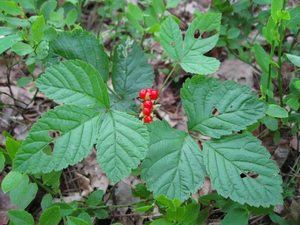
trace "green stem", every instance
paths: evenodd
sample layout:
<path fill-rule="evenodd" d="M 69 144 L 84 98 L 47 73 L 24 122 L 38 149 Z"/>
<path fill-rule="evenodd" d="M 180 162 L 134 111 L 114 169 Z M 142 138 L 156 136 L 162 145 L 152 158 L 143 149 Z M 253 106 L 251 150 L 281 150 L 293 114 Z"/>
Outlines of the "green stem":
<path fill-rule="evenodd" d="M 266 99 L 267 103 L 269 100 L 269 96 L 268 96 L 270 88 L 271 80 L 272 80 L 271 77 L 272 65 L 271 61 L 273 60 L 275 48 L 275 41 L 272 41 L 271 48 L 270 59 L 268 60 L 270 60 L 269 64 L 268 75 L 267 90 Z"/>
<path fill-rule="evenodd" d="M 282 22 L 282 21 L 280 22 L 279 31 L 280 39 L 278 47 L 278 65 L 279 65 L 277 77 L 278 84 L 279 90 L 279 94 L 281 108 L 283 105 L 283 86 L 282 69 L 282 45 L 285 35 L 285 31 L 284 26 Z M 284 0 L 282 8 L 283 11 L 285 9 L 286 1 L 287 0 Z"/>
<path fill-rule="evenodd" d="M 174 72 L 176 68 L 178 65 L 179 64 L 175 64 L 175 65 L 169 73 L 163 83 L 159 91 L 159 96 L 163 91 L 170 78 Z"/>
<path fill-rule="evenodd" d="M 51 195 L 56 195 L 56 193 L 52 190 L 46 186 L 41 182 L 33 176 L 30 176 L 30 177 L 34 182 L 48 193 L 53 194 Z"/>

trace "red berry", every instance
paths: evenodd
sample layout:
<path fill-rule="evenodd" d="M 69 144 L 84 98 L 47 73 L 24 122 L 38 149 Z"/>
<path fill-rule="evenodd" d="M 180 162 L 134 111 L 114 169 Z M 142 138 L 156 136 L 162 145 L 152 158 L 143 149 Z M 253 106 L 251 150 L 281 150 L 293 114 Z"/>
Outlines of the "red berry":
<path fill-rule="evenodd" d="M 150 96 L 152 89 L 148 89 L 150 88 L 146 89 L 146 95 L 145 100 L 149 100 L 152 98 Z"/>
<path fill-rule="evenodd" d="M 144 118 L 144 123 L 148 123 L 152 122 L 153 119 L 152 116 L 147 116 L 145 117 Z"/>
<path fill-rule="evenodd" d="M 143 114 L 147 116 L 149 116 L 151 114 L 152 110 L 149 108 L 144 108 L 143 110 Z"/>
<path fill-rule="evenodd" d="M 139 93 L 139 97 L 142 99 L 145 99 L 146 98 L 147 90 L 145 89 L 141 89 Z"/>
<path fill-rule="evenodd" d="M 153 89 L 150 91 L 150 96 L 151 100 L 156 100 L 158 98 L 159 94 L 157 90 Z"/>
<path fill-rule="evenodd" d="M 147 108 L 151 110 L 152 110 L 153 106 L 153 104 L 151 100 L 145 100 L 143 106 L 143 108 Z"/>

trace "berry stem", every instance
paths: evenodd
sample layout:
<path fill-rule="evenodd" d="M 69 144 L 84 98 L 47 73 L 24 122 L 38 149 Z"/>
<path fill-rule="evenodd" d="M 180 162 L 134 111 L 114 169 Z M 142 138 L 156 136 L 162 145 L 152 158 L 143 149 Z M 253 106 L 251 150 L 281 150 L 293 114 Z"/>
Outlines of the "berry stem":
<path fill-rule="evenodd" d="M 159 95 L 162 95 L 160 94 L 164 91 L 165 87 L 173 73 L 174 73 L 175 70 L 178 65 L 178 63 L 174 65 L 174 66 L 167 76 L 162 85 L 159 91 Z"/>

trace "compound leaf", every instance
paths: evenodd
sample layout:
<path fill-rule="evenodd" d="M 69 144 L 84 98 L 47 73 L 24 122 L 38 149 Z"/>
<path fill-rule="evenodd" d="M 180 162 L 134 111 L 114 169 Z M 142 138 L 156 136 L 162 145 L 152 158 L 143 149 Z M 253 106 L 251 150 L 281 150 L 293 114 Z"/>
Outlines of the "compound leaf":
<path fill-rule="evenodd" d="M 204 177 L 206 173 L 203 164 L 202 155 L 197 145 L 189 135 L 184 132 L 173 129 L 165 122 L 154 122 L 149 126 L 150 132 L 150 143 L 146 158 L 142 164 L 142 177 L 146 182 L 148 187 L 155 194 L 153 196 L 164 195 L 171 199 L 177 198 L 183 201 L 187 199 L 190 195 L 192 193 L 196 191 L 204 181 Z"/>
<path fill-rule="evenodd" d="M 37 81 L 37 85 L 41 91 L 45 93 L 48 97 L 54 99 L 56 102 L 70 104 L 81 106 L 97 106 L 101 108 L 105 107 L 109 108 L 109 98 L 106 86 L 98 72 L 92 66 L 85 62 L 77 60 L 68 60 L 56 65 L 49 67 L 46 71 Z"/>
<path fill-rule="evenodd" d="M 276 162 L 270 159 L 270 154 L 261 144 L 259 140 L 253 136 L 248 134 L 240 134 L 232 136 L 226 137 L 219 140 L 213 140 L 204 142 L 203 147 L 203 157 L 206 167 L 207 172 L 211 179 L 213 185 L 219 194 L 225 197 L 229 197 L 233 200 L 242 204 L 246 203 L 252 206 L 259 206 L 268 207 L 271 205 L 282 204 L 282 188 L 281 186 L 282 182 Z"/>
<path fill-rule="evenodd" d="M 100 124 L 101 113 L 87 107 L 80 107 L 72 105 L 63 105 L 47 112 L 34 124 L 30 131 L 28 136 L 22 144 L 21 148 L 17 153 L 14 163 L 14 168 L 25 173 L 47 173 L 53 171 L 58 171 L 70 165 L 73 165 L 87 156 L 96 141 L 96 138 Z"/>
<path fill-rule="evenodd" d="M 114 53 L 113 59 L 112 80 L 115 92 L 124 99 L 132 100 L 133 98 L 137 97 L 140 89 L 150 87 L 153 85 L 154 79 L 153 67 L 146 61 L 148 61 L 141 48 L 141 47 L 136 44 L 124 43 L 117 47 Z"/>
<path fill-rule="evenodd" d="M 233 81 L 228 81 L 222 82 L 212 78 L 210 79 L 205 79 L 201 76 L 197 76 L 186 81 L 181 91 L 181 96 L 186 114 L 188 118 L 188 124 L 189 130 L 197 132 L 210 137 L 218 138 L 224 135 L 228 135 L 235 131 L 239 131 L 254 123 L 259 119 L 263 117 L 266 108 L 263 102 L 259 101 L 258 99 L 249 87 L 239 85 Z"/>
<path fill-rule="evenodd" d="M 145 125 L 143 125 L 141 121 L 132 116 L 125 113 L 113 110 L 106 114 L 101 126 L 97 142 L 97 159 L 103 169 L 110 180 L 114 183 L 119 181 L 130 174 L 132 168 L 136 168 L 142 159 L 144 159 L 148 146 L 148 131 Z"/>
<path fill-rule="evenodd" d="M 99 72 L 105 82 L 108 80 L 109 68 L 109 62 L 107 54 L 106 54 L 103 46 L 97 38 L 91 33 L 78 30 L 74 32 L 64 32 L 62 33 L 52 41 L 50 43 L 50 49 L 52 49 L 54 53 L 67 59 L 79 59 L 85 61 L 95 67 Z"/>
<path fill-rule="evenodd" d="M 211 50 L 216 44 L 218 40 L 219 36 L 220 23 L 221 19 L 221 14 L 217 13 L 210 13 L 201 14 L 193 20 L 186 33 L 185 39 L 183 41 L 181 31 L 175 20 L 171 17 L 167 18 L 161 25 L 160 38 L 160 42 L 166 52 L 175 62 L 179 63 L 184 70 L 191 73 L 198 74 L 196 73 L 207 75 L 205 74 L 214 73 L 218 69 L 220 64 L 218 60 L 214 58 L 205 56 L 203 54 Z M 213 31 L 217 31 L 215 33 L 207 38 L 203 38 L 202 35 L 205 32 L 209 32 L 213 33 Z"/>

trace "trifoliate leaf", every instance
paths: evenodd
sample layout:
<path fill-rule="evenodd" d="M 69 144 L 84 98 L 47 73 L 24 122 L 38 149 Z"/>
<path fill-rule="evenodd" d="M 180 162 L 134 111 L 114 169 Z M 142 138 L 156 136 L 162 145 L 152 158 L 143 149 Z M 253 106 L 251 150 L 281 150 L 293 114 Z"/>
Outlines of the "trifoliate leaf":
<path fill-rule="evenodd" d="M 193 20 L 186 33 L 184 41 L 183 42 L 181 30 L 175 20 L 171 17 L 167 18 L 161 25 L 160 38 L 160 42 L 164 49 L 167 53 L 175 62 L 179 63 L 184 70 L 191 73 L 198 74 L 205 74 L 214 73 L 218 69 L 220 64 L 219 61 L 214 58 L 205 56 L 202 54 L 206 53 L 213 48 L 216 44 L 218 40 L 219 36 L 218 32 L 220 27 L 220 23 L 221 15 L 218 13 L 208 13 L 204 14 L 201 14 Z M 204 32 L 210 32 L 214 30 L 218 31 L 213 35 L 207 38 L 203 38 L 201 37 Z"/>
<path fill-rule="evenodd" d="M 50 98 L 54 99 L 56 102 L 70 104 L 81 106 L 86 106 L 109 107 L 109 98 L 106 86 L 99 74 L 92 66 L 85 62 L 77 60 L 68 60 L 56 65 L 49 67 L 43 75 L 38 79 L 36 83 L 40 90 L 44 93 Z"/>
<path fill-rule="evenodd" d="M 154 76 L 153 69 L 152 65 L 148 64 L 147 59 L 144 54 L 140 46 L 134 44 L 124 43 L 117 47 L 114 53 L 113 59 L 112 80 L 115 92 L 124 99 L 132 100 L 132 99 L 137 97 L 140 89 L 145 88 L 152 87 L 154 80 Z"/>
<path fill-rule="evenodd" d="M 204 142 L 203 147 L 203 157 L 208 174 L 211 178 L 212 184 L 219 194 L 225 197 L 229 197 L 233 200 L 243 204 L 247 204 L 258 207 L 259 206 L 268 207 L 271 205 L 281 204 L 283 200 L 281 194 L 282 190 L 281 186 L 282 182 L 276 162 L 270 159 L 270 154 L 261 144 L 259 140 L 253 136 L 248 134 L 240 134 L 237 135 L 226 137 L 219 140 L 213 140 Z"/>
<path fill-rule="evenodd" d="M 54 53 L 67 59 L 79 59 L 84 61 L 92 65 L 100 74 L 105 82 L 108 80 L 109 68 L 109 63 L 107 54 L 106 54 L 103 46 L 97 38 L 91 33 L 86 32 L 78 30 L 74 32 L 64 32 L 62 33 L 52 41 L 50 43 L 50 48 Z"/>
<path fill-rule="evenodd" d="M 183 201 L 185 200 L 203 184 L 205 175 L 206 173 L 203 164 L 201 152 L 197 145 L 189 135 L 184 132 L 173 129 L 165 122 L 154 122 L 149 126 L 150 132 L 150 143 L 146 158 L 142 164 L 142 177 L 146 182 L 148 187 L 154 194 L 154 196 L 164 195 L 171 199 L 177 198 Z"/>
<path fill-rule="evenodd" d="M 102 113 L 86 107 L 80 107 L 72 105 L 65 105 L 63 106 L 59 106 L 54 109 L 47 112 L 34 124 L 30 131 L 28 136 L 22 144 L 21 149 L 18 151 L 14 161 L 14 169 L 28 173 L 47 173 L 53 171 L 58 171 L 70 165 L 73 165 L 87 156 L 95 143 L 100 124 Z"/>
<path fill-rule="evenodd" d="M 233 81 L 228 81 L 222 82 L 215 79 L 205 79 L 200 76 L 198 76 L 186 81 L 181 91 L 181 96 L 186 114 L 188 118 L 188 126 L 189 130 L 201 133 L 206 136 L 217 138 L 221 137 L 223 135 L 228 135 L 236 131 L 242 130 L 264 116 L 265 106 L 263 102 L 259 101 L 255 94 L 251 90 L 249 87 L 239 85 Z"/>
<path fill-rule="evenodd" d="M 148 131 L 145 125 L 143 125 L 141 121 L 132 116 L 125 113 L 113 110 L 107 113 L 106 113 L 101 126 L 97 142 L 97 159 L 103 169 L 110 180 L 114 183 L 119 181 L 130 174 L 131 170 L 137 167 L 141 160 L 144 159 L 148 146 Z"/>

